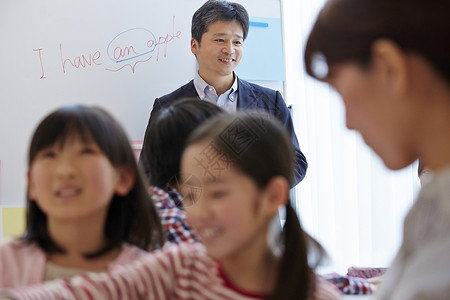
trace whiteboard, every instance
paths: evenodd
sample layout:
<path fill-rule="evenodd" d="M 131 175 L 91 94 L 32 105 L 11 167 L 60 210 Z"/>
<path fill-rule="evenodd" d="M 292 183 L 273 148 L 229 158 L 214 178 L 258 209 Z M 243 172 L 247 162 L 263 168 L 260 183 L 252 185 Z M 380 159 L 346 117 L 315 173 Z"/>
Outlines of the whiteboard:
<path fill-rule="evenodd" d="M 190 26 L 193 13 L 203 4 L 204 0 L 185 0 L 145 1 L 137 0 L 119 1 L 115 0 L 77 1 L 51 0 L 36 1 L 30 0 L 2 0 L 0 4 L 0 83 L 0 204 L 25 205 L 27 151 L 32 133 L 40 120 L 51 111 L 63 105 L 78 103 L 103 106 L 114 115 L 124 127 L 131 140 L 142 140 L 154 99 L 172 91 L 192 79 L 196 68 L 195 56 L 190 52 Z M 280 0 L 236 0 L 247 8 L 250 16 L 280 18 Z M 273 87 L 278 85 L 268 82 L 266 86 Z"/>

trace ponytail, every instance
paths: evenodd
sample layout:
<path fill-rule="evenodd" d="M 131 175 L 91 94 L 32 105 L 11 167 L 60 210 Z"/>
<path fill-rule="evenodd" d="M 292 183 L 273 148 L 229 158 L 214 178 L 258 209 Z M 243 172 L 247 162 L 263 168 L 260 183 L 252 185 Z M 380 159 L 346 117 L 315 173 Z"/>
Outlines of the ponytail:
<path fill-rule="evenodd" d="M 283 230 L 284 236 L 284 252 L 280 264 L 276 287 L 270 299 L 294 299 L 299 300 L 308 299 L 310 295 L 314 292 L 315 286 L 315 278 L 308 264 L 308 246 L 311 239 L 320 253 L 319 257 L 323 256 L 323 250 L 318 243 L 314 241 L 303 231 L 295 211 L 288 200 L 286 207 L 286 219 Z"/>

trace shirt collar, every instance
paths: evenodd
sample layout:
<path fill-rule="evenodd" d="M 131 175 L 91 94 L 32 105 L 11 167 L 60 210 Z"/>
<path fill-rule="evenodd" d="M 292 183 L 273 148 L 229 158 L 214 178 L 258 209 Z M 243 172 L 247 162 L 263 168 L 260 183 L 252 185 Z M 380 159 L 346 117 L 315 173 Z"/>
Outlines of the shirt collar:
<path fill-rule="evenodd" d="M 205 90 L 208 86 L 208 85 L 204 79 L 199 75 L 198 71 L 196 72 L 193 80 L 195 88 L 201 100 L 204 100 L 205 96 Z"/>
<path fill-rule="evenodd" d="M 204 100 L 205 96 L 205 89 L 210 87 L 210 85 L 199 75 L 198 70 L 195 74 L 193 81 L 196 90 L 201 100 Z M 237 75 L 233 72 L 234 77 L 234 81 L 229 91 L 228 96 L 229 100 L 233 102 L 234 102 L 236 98 L 235 96 L 231 97 L 229 97 L 233 94 L 235 94 L 238 88 L 238 80 Z"/>

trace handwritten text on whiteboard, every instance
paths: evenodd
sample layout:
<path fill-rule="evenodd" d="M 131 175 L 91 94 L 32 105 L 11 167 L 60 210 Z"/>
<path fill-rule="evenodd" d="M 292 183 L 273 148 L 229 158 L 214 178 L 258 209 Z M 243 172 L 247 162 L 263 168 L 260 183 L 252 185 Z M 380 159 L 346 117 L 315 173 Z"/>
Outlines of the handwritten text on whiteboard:
<path fill-rule="evenodd" d="M 180 39 L 181 35 L 181 30 L 175 31 L 175 17 L 173 17 L 172 28 L 172 32 L 156 37 L 150 30 L 143 28 L 132 28 L 124 31 L 118 34 L 109 42 L 106 48 L 106 56 L 99 50 L 92 51 L 91 53 L 83 53 L 72 58 L 64 56 L 64 47 L 60 42 L 59 46 L 59 50 L 61 65 L 61 71 L 65 74 L 70 70 L 83 69 L 101 67 L 110 72 L 117 72 L 128 68 L 134 73 L 138 64 L 150 61 L 152 58 L 158 62 L 161 55 L 166 58 L 168 45 L 176 39 Z M 36 48 L 32 50 L 38 54 L 41 70 L 41 74 L 40 79 L 46 79 L 45 68 L 43 61 L 44 48 Z M 113 63 L 108 67 L 104 67 L 104 58 Z"/>

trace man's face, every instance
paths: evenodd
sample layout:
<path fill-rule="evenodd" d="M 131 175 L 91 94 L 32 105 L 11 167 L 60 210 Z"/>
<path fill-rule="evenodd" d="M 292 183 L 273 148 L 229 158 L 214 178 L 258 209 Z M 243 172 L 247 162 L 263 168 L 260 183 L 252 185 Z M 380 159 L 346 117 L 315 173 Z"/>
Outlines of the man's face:
<path fill-rule="evenodd" d="M 216 21 L 208 26 L 208 30 L 202 35 L 200 42 L 191 38 L 191 52 L 196 55 L 199 67 L 199 74 L 205 81 L 210 82 L 226 77 L 233 76 L 233 70 L 239 63 L 243 54 L 243 31 L 241 25 L 236 21 Z"/>

